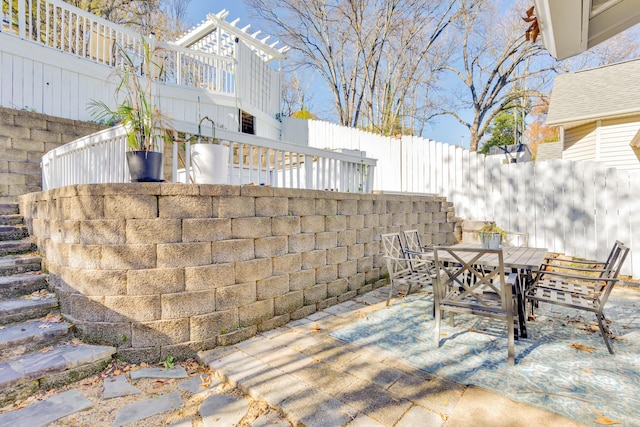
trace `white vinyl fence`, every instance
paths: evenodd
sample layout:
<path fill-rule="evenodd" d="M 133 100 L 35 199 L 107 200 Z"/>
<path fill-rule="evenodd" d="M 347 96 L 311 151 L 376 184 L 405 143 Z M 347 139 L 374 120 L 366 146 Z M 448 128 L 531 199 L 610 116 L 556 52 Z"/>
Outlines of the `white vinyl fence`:
<path fill-rule="evenodd" d="M 529 245 L 547 248 L 552 251 L 582 258 L 604 259 L 617 238 L 631 247 L 632 251 L 623 268 L 623 273 L 640 279 L 640 198 L 634 185 L 640 184 L 640 173 L 636 172 L 603 167 L 593 162 L 575 162 L 564 160 L 503 164 L 501 157 L 488 157 L 454 146 L 416 137 L 393 138 L 380 136 L 319 121 L 309 121 L 306 130 L 297 123 L 285 126 L 286 136 L 291 141 L 308 141 L 309 145 L 329 148 L 342 147 L 366 151 L 366 156 L 378 159 L 373 190 L 418 193 L 433 193 L 446 196 L 454 205 L 457 217 L 472 220 L 495 220 L 503 229 L 529 233 Z"/>

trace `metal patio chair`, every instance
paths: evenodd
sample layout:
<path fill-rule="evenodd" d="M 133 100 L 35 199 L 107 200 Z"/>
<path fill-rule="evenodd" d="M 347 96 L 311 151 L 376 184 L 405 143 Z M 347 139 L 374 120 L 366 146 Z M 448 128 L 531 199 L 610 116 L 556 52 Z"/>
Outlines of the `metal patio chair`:
<path fill-rule="evenodd" d="M 434 283 L 435 329 L 435 346 L 440 347 L 440 324 L 445 311 L 451 312 L 451 324 L 453 324 L 453 313 L 463 313 L 506 321 L 507 328 L 508 348 L 507 360 L 509 364 L 514 364 L 515 341 L 514 321 L 517 321 L 517 312 L 514 308 L 513 288 L 517 277 L 516 273 L 507 275 L 504 267 L 502 250 L 446 247 L 434 247 L 434 254 L 435 265 L 438 272 Z"/>
<path fill-rule="evenodd" d="M 433 248 L 422 244 L 419 233 L 417 229 L 403 231 L 405 242 L 404 250 L 405 256 L 409 259 L 410 267 L 415 270 L 423 268 L 427 268 L 431 271 L 432 275 L 435 274 L 435 268 L 432 257 L 433 257 Z"/>
<path fill-rule="evenodd" d="M 551 262 L 543 264 L 544 270 L 539 271 L 536 280 L 533 285 L 526 293 L 526 298 L 531 304 L 532 313 L 534 304 L 541 303 L 546 303 L 558 305 L 593 313 L 596 315 L 601 334 L 610 354 L 614 354 L 610 341 L 613 335 L 608 325 L 603 311 L 610 294 L 618 280 L 618 276 L 622 266 L 629 252 L 629 248 L 617 240 L 605 262 L 591 261 L 570 261 L 581 266 L 561 265 Z M 567 269 L 570 273 L 554 270 L 548 270 L 549 267 Z M 601 266 L 601 268 L 589 268 L 588 265 L 595 266 Z"/>
<path fill-rule="evenodd" d="M 421 287 L 431 284 L 432 280 L 432 272 L 430 269 L 417 266 L 411 259 L 407 258 L 404 251 L 404 247 L 401 240 L 400 233 L 390 233 L 381 235 L 390 281 L 390 288 L 386 306 L 390 305 L 390 300 L 393 293 L 394 286 L 398 287 L 401 285 L 408 286 L 407 294 L 411 293 L 412 287 Z"/>

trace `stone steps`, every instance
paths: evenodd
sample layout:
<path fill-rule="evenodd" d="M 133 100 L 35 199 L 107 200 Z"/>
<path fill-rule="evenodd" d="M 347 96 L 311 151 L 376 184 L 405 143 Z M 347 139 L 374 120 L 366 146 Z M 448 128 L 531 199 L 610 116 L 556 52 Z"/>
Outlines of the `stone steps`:
<path fill-rule="evenodd" d="M 10 402 L 27 397 L 40 388 L 54 388 L 73 382 L 102 370 L 107 366 L 115 352 L 115 348 L 108 346 L 97 346 L 82 344 L 76 344 L 71 341 L 30 353 L 0 362 L 0 405 L 4 406 Z"/>
<path fill-rule="evenodd" d="M 25 273 L 28 272 L 41 271 L 42 259 L 40 256 L 26 255 L 9 255 L 7 256 L 0 257 L 0 276 L 7 276 Z"/>
<path fill-rule="evenodd" d="M 17 204 L 12 204 L 0 203 L 0 215 L 4 216 L 11 215 L 19 215 L 19 208 Z"/>
<path fill-rule="evenodd" d="M 21 322 L 37 318 L 44 317 L 52 311 L 58 308 L 58 301 L 56 298 L 35 300 L 23 298 L 14 298 L 0 301 L 0 325 L 6 325 L 10 323 Z"/>
<path fill-rule="evenodd" d="M 0 241 L 0 256 L 4 256 L 12 254 L 22 254 L 34 251 L 35 247 L 28 239 L 24 239 L 20 240 L 14 240 Z"/>
<path fill-rule="evenodd" d="M 35 248 L 28 239 L 28 229 L 21 225 L 22 218 L 19 214 L 17 205 L 0 204 L 0 326 L 0 355 L 0 406 L 27 397 L 40 388 L 58 387 L 73 382 L 104 369 L 116 351 L 114 347 L 85 345 L 73 337 L 71 324 L 60 317 L 58 298 L 47 290 L 48 275 L 42 273 L 42 257 L 24 253 L 32 252 Z"/>
<path fill-rule="evenodd" d="M 33 320 L 9 325 L 0 330 L 0 360 L 16 357 L 29 352 L 39 350 L 45 347 L 57 344 L 68 336 L 71 327 L 70 323 L 61 320 L 59 316 L 52 316 L 37 320 Z"/>
<path fill-rule="evenodd" d="M 39 271 L 33 271 L 35 272 L 30 272 L 8 276 L 0 276 L 0 299 L 7 299 L 16 298 L 23 295 L 27 295 L 46 288 L 48 275 L 44 274 Z"/>
<path fill-rule="evenodd" d="M 22 225 L 2 225 L 0 228 L 0 241 L 13 240 L 19 240 L 24 238 L 28 236 L 28 231 L 26 227 Z"/>
<path fill-rule="evenodd" d="M 23 217 L 20 215 L 3 215 L 1 216 L 0 217 L 0 225 L 4 226 L 5 225 L 21 225 L 23 222 Z"/>

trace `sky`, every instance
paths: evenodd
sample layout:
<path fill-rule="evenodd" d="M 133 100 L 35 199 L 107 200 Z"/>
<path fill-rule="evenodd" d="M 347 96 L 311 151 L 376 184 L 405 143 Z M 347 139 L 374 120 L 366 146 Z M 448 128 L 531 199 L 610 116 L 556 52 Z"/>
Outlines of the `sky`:
<path fill-rule="evenodd" d="M 251 23 L 251 30 L 255 31 L 259 30 L 263 30 L 257 23 L 249 18 L 249 10 L 242 0 L 225 1 L 219 0 L 191 0 L 188 10 L 187 18 L 191 24 L 196 25 L 203 21 L 206 17 L 208 13 L 217 13 L 226 8 L 230 12 L 227 17 L 227 21 L 231 22 L 240 17 L 240 22 L 236 25 L 241 28 Z M 424 132 L 423 137 L 445 143 L 456 145 L 464 145 L 467 149 L 469 144 L 468 137 L 469 133 L 468 129 L 457 122 L 454 118 L 448 116 L 444 116 L 432 121 L 431 125 L 427 125 Z M 320 79 L 316 79 L 315 86 L 319 89 L 314 97 L 313 102 L 319 110 L 318 104 L 324 102 L 317 94 L 323 92 L 323 83 Z M 268 35 L 269 31 L 263 31 L 263 35 Z M 328 98 L 325 102 L 329 103 L 331 102 Z"/>

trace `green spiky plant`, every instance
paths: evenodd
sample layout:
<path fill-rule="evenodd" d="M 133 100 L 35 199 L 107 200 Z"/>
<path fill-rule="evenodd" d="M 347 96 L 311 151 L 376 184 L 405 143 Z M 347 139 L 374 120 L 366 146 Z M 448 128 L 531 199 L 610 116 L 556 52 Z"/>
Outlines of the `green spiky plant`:
<path fill-rule="evenodd" d="M 93 100 L 89 103 L 88 110 L 94 119 L 112 125 L 120 123 L 124 126 L 127 132 L 127 147 L 133 151 L 152 151 L 157 150 L 157 136 L 171 142 L 170 134 L 173 129 L 171 119 L 165 114 L 160 111 L 159 107 L 155 102 L 153 92 L 153 80 L 151 76 L 161 74 L 164 66 L 154 61 L 155 58 L 162 58 L 161 48 L 150 46 L 149 42 L 142 38 L 140 63 L 138 64 L 133 56 L 122 45 L 117 45 L 123 61 L 121 67 L 115 71 L 118 81 L 114 95 L 117 106 L 113 109 L 106 102 Z"/>

